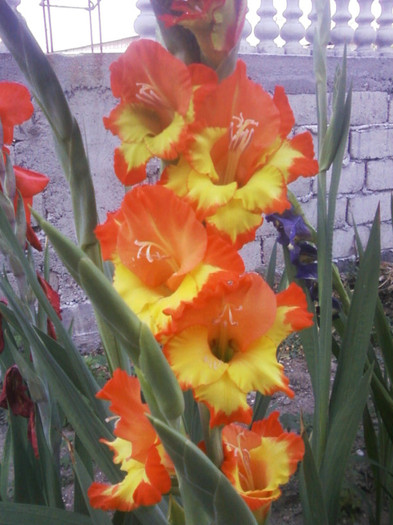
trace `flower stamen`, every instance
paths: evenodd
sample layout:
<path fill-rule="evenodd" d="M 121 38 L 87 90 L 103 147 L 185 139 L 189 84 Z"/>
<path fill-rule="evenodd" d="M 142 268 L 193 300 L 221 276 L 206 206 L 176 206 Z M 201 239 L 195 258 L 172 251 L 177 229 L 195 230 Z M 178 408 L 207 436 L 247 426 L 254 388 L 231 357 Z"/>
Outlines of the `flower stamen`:
<path fill-rule="evenodd" d="M 240 116 L 233 116 L 229 129 L 229 144 L 228 159 L 225 172 L 223 179 L 223 184 L 228 184 L 236 179 L 236 174 L 240 158 L 251 142 L 256 128 L 259 124 L 256 120 L 250 119 L 245 119 L 241 111 Z"/>
<path fill-rule="evenodd" d="M 159 260 L 168 259 L 169 256 L 161 253 L 160 248 L 157 244 L 149 241 L 142 241 L 134 240 L 134 244 L 139 247 L 137 254 L 137 259 L 145 258 L 149 263 L 153 263 L 154 261 Z M 155 251 L 151 250 L 155 249 Z M 144 252 L 145 249 L 145 254 Z"/>
<path fill-rule="evenodd" d="M 158 106 L 167 107 L 167 105 L 159 94 L 155 90 L 150 84 L 141 82 L 135 83 L 139 87 L 139 91 L 136 95 L 136 98 L 143 103 L 156 107 Z"/>

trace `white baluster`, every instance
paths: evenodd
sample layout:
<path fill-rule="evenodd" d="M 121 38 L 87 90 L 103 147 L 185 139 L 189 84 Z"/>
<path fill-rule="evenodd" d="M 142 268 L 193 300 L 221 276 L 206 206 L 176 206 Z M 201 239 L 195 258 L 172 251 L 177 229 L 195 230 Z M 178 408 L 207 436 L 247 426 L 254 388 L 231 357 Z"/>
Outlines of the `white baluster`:
<path fill-rule="evenodd" d="M 245 53 L 253 51 L 253 49 L 251 45 L 247 42 L 247 38 L 251 35 L 252 31 L 252 27 L 250 22 L 249 22 L 247 18 L 246 17 L 244 24 L 243 31 L 242 29 L 241 41 L 239 50 L 241 53 Z"/>
<path fill-rule="evenodd" d="M 286 54 L 296 54 L 303 53 L 306 51 L 299 42 L 305 35 L 305 30 L 299 19 L 302 15 L 302 11 L 299 7 L 299 0 L 287 0 L 287 7 L 283 14 L 286 20 L 286 21 L 281 29 L 280 35 L 286 42 L 284 48 Z"/>
<path fill-rule="evenodd" d="M 356 53 L 360 55 L 369 55 L 374 53 L 372 45 L 375 41 L 376 37 L 376 32 L 371 25 L 374 20 L 374 16 L 371 11 L 371 6 L 372 0 L 358 0 L 360 10 L 356 21 L 359 25 L 354 34 L 354 41 L 357 46 Z"/>
<path fill-rule="evenodd" d="M 312 44 L 314 39 L 314 34 L 316 26 L 317 19 L 316 4 L 314 0 L 312 3 L 312 8 L 310 13 L 309 13 L 308 17 L 311 23 L 309 26 L 306 30 L 306 38 L 309 43 Z"/>
<path fill-rule="evenodd" d="M 274 39 L 279 36 L 279 28 L 274 19 L 277 11 L 273 5 L 273 0 L 261 0 L 261 5 L 256 14 L 260 17 L 260 21 L 256 25 L 254 29 L 254 34 L 259 40 L 257 47 L 258 52 L 271 52 L 275 53 L 279 49 L 274 42 Z"/>
<path fill-rule="evenodd" d="M 150 0 L 137 0 L 136 7 L 140 10 L 140 14 L 136 18 L 134 24 L 134 29 L 139 36 L 143 38 L 155 39 L 156 37 L 157 22 L 151 5 Z"/>
<path fill-rule="evenodd" d="M 349 0 L 336 0 L 336 12 L 332 18 L 336 25 L 331 32 L 331 40 L 335 47 L 334 49 L 335 53 L 341 55 L 345 45 L 349 46 L 353 39 L 354 34 L 354 30 L 348 24 L 351 18 L 351 15 L 348 8 L 349 6 Z"/>
<path fill-rule="evenodd" d="M 381 14 L 377 21 L 379 25 L 379 29 L 377 29 L 376 43 L 378 47 L 379 54 L 384 55 L 393 55 L 393 29 L 392 25 L 393 21 L 392 9 L 393 5 L 393 0 L 379 0 L 381 7 Z"/>

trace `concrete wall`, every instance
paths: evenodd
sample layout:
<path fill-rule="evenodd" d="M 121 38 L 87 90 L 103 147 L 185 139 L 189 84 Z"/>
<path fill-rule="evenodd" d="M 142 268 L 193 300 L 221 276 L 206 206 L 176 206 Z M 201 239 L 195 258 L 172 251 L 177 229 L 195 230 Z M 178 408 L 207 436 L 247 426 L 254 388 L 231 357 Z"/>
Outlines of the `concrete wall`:
<path fill-rule="evenodd" d="M 393 58 L 352 58 L 348 58 L 348 76 L 353 86 L 352 123 L 338 199 L 334 241 L 334 254 L 339 260 L 355 255 L 352 213 L 358 226 L 362 239 L 366 239 L 377 204 L 381 203 L 382 235 L 382 250 L 393 251 L 393 237 L 390 219 L 390 196 L 393 189 L 393 103 L 391 96 L 393 85 Z M 50 60 L 61 82 L 72 110 L 80 125 L 88 151 L 97 197 L 100 220 L 105 220 L 106 212 L 115 209 L 122 199 L 123 189 L 113 173 L 112 154 L 119 140 L 105 130 L 101 118 L 108 114 L 116 102 L 111 93 L 109 79 L 109 65 L 118 55 L 102 54 L 74 56 L 49 56 Z M 71 207 L 68 189 L 55 154 L 50 129 L 38 107 L 32 119 L 16 130 L 12 152 L 14 163 L 46 174 L 52 179 L 47 189 L 35 202 L 35 208 L 63 232 L 74 238 Z M 248 66 L 249 76 L 271 92 L 276 84 L 284 85 L 296 118 L 295 132 L 310 130 L 316 137 L 316 110 L 312 58 L 307 56 L 252 55 L 242 55 Z M 258 268 L 267 261 L 275 236 L 275 229 L 266 222 L 259 230 L 255 241 L 242 249 L 248 270 Z M 61 293 L 63 309 L 68 316 L 85 301 L 82 292 L 76 289 L 58 261 L 53 259 L 51 282 Z M 292 189 L 302 202 L 307 216 L 312 223 L 316 223 L 316 180 L 301 179 L 292 184 Z M 24 81 L 10 54 L 0 54 L 0 80 Z M 328 62 L 329 78 L 332 83 L 338 59 L 331 57 Z M 84 324 L 76 330 L 85 334 L 88 327 L 78 314 L 75 322 Z"/>

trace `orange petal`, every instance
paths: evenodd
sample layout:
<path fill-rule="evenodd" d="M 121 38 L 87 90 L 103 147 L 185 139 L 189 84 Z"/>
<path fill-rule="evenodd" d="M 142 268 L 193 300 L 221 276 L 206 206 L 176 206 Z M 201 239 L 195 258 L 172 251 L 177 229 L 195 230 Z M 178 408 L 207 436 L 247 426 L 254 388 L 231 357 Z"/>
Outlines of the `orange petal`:
<path fill-rule="evenodd" d="M 0 84 L 0 119 L 3 130 L 3 144 L 11 144 L 13 139 L 13 132 L 14 126 L 22 123 L 27 120 L 32 116 L 34 109 L 30 99 L 30 93 L 26 87 L 18 83 L 2 81 Z"/>
<path fill-rule="evenodd" d="M 14 166 L 13 168 L 15 173 L 16 185 L 17 189 L 19 190 L 23 198 L 27 198 L 32 197 L 43 191 L 48 184 L 50 179 L 46 176 L 40 173 L 30 170 L 28 170 L 19 166 Z"/>
<path fill-rule="evenodd" d="M 114 96 L 130 103 L 136 103 L 142 101 L 148 101 L 149 97 L 145 95 L 147 87 L 151 88 L 152 97 L 161 101 L 163 105 L 173 109 L 183 115 L 186 114 L 192 94 L 190 74 L 186 65 L 170 53 L 158 43 L 151 40 L 141 39 L 131 43 L 124 54 L 111 65 L 111 86 Z M 154 101 L 151 97 L 150 105 L 154 107 Z"/>
<path fill-rule="evenodd" d="M 240 353 L 246 351 L 250 344 L 261 337 L 272 326 L 276 316 L 276 299 L 273 291 L 260 276 L 254 273 L 249 273 L 239 278 L 232 276 L 216 280 L 207 284 L 191 304 L 184 305 L 181 315 L 175 313 L 172 324 L 172 332 L 181 331 L 190 326 L 202 325 L 207 327 L 210 339 L 217 337 L 216 333 L 224 327 L 230 340 L 235 342 Z"/>
<path fill-rule="evenodd" d="M 180 199 L 171 191 L 161 186 L 141 186 L 126 194 L 122 204 L 122 210 L 125 221 L 120 225 L 117 246 L 120 260 L 147 285 L 154 287 L 176 278 L 183 276 L 189 272 L 201 262 L 206 251 L 207 237 L 203 225 L 197 220 L 191 207 Z"/>
<path fill-rule="evenodd" d="M 98 398 L 112 401 L 109 407 L 112 412 L 120 417 L 115 429 L 115 435 L 132 444 L 132 452 L 131 457 L 142 462 L 146 459 L 148 451 L 157 439 L 157 434 L 145 415 L 150 412 L 148 406 L 141 401 L 141 392 L 139 382 L 136 377 L 131 377 L 124 371 L 116 369 L 112 377 L 97 395 Z"/>
<path fill-rule="evenodd" d="M 285 138 L 292 129 L 295 123 L 294 116 L 284 89 L 282 86 L 276 86 L 274 93 L 273 100 L 276 106 L 280 113 L 280 118 L 281 122 L 280 127 L 280 137 Z"/>
<path fill-rule="evenodd" d="M 313 314 L 307 311 L 308 307 L 306 297 L 302 289 L 294 283 L 291 283 L 287 289 L 277 294 L 277 307 L 285 309 L 286 313 L 284 319 L 285 323 L 290 324 L 292 331 L 298 331 L 313 325 Z"/>

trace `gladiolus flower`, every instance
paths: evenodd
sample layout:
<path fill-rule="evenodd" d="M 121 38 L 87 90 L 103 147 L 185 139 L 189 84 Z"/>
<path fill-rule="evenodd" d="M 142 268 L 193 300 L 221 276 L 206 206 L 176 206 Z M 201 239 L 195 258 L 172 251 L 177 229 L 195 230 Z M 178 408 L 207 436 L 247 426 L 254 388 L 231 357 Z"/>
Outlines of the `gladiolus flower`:
<path fill-rule="evenodd" d="M 117 510 L 128 512 L 133 510 L 142 505 L 153 505 L 161 501 L 161 496 L 169 491 L 171 486 L 170 473 L 174 472 L 173 465 L 164 450 L 155 431 L 145 415 L 150 413 L 148 406 L 141 401 L 141 393 L 138 378 L 128 376 L 126 372 L 116 369 L 112 377 L 97 395 L 98 398 L 111 401 L 110 410 L 119 417 L 114 432 L 116 439 L 112 442 L 101 440 L 114 451 L 114 462 L 121 465 L 121 470 L 126 472 L 125 478 L 120 482 L 114 485 L 96 482 L 91 485 L 88 491 L 90 503 L 93 507 L 105 510 Z"/>
<path fill-rule="evenodd" d="M 43 191 L 49 182 L 49 178 L 43 174 L 14 165 L 13 169 L 15 174 L 16 186 L 22 197 L 24 205 L 26 220 L 26 237 L 31 246 L 32 246 L 41 252 L 42 246 L 31 225 L 31 218 L 30 207 L 33 203 L 33 197 Z M 15 196 L 14 202 L 15 210 L 17 205 L 17 195 Z"/>
<path fill-rule="evenodd" d="M 35 407 L 33 402 L 27 394 L 27 388 L 17 365 L 12 365 L 7 371 L 4 378 L 3 386 L 0 398 L 0 407 L 6 409 L 10 409 L 15 416 L 21 416 L 28 419 L 28 438 L 33 448 L 34 453 L 37 458 L 39 456 L 35 422 Z"/>
<path fill-rule="evenodd" d="M 20 84 L 13 82 L 4 82 L 0 82 L 0 120 L 3 132 L 3 144 L 11 145 L 13 137 L 14 126 L 21 124 L 32 116 L 34 109 L 30 99 L 30 94 L 27 88 Z"/>
<path fill-rule="evenodd" d="M 186 65 L 167 51 L 159 44 L 150 40 L 140 40 L 132 43 L 121 57 L 111 65 L 111 86 L 114 96 L 121 99 L 119 104 L 104 121 L 105 127 L 120 137 L 122 144 L 115 152 L 115 172 L 122 183 L 128 185 L 139 182 L 145 178 L 146 163 L 153 157 L 169 160 L 176 159 L 183 148 L 187 135 L 187 126 L 186 117 L 192 97 L 192 87 L 190 74 Z"/>
<path fill-rule="evenodd" d="M 301 437 L 293 433 L 285 432 L 278 420 L 279 412 L 272 412 L 268 418 L 254 423 L 250 430 L 234 423 L 228 426 L 224 427 L 222 435 L 224 446 L 224 459 L 221 469 L 235 487 L 254 514 L 259 524 L 263 524 L 272 502 L 279 498 L 281 494 L 280 485 L 287 483 L 291 475 L 295 472 L 298 463 L 304 457 L 304 445 Z"/>
<path fill-rule="evenodd" d="M 192 32 L 196 39 L 204 57 L 212 67 L 217 67 L 238 43 L 240 39 L 244 24 L 247 8 L 247 4 L 246 0 L 193 0 L 189 1 L 181 0 L 175 0 L 171 2 L 170 13 L 159 16 L 168 28 L 175 25 L 180 25 Z"/>
<path fill-rule="evenodd" d="M 109 214 L 106 223 L 96 228 L 96 234 L 101 244 L 104 259 L 111 259 L 115 264 L 114 286 L 129 306 L 143 321 L 147 323 L 155 334 L 165 329 L 170 317 L 163 312 L 167 309 L 176 309 L 182 301 L 192 301 L 202 288 L 212 274 L 229 271 L 239 273 L 244 272 L 244 265 L 239 255 L 230 245 L 213 236 L 208 236 L 204 227 L 197 219 L 191 207 L 169 190 L 161 186 L 140 186 L 127 193 L 119 210 L 113 214 Z"/>
<path fill-rule="evenodd" d="M 300 134 L 290 140 L 286 138 L 295 121 L 283 89 L 277 87 L 273 98 L 258 85 L 248 79 L 244 62 L 238 61 L 235 72 L 202 97 L 195 96 L 195 123 L 189 127 L 193 140 L 187 148 L 183 159 L 176 164 L 167 167 L 161 182 L 191 203 L 200 219 L 205 221 L 209 229 L 218 233 L 239 247 L 253 239 L 256 230 L 262 222 L 261 213 L 281 212 L 290 206 L 287 197 L 287 184 L 299 177 L 315 175 L 319 168 L 314 156 L 311 134 L 307 133 Z"/>
<path fill-rule="evenodd" d="M 292 397 L 293 393 L 283 372 L 283 366 L 276 361 L 276 350 L 281 341 L 292 332 L 311 325 L 312 314 L 308 313 L 306 299 L 302 289 L 294 283 L 285 291 L 275 295 L 262 278 L 256 274 L 251 273 L 240 277 L 217 281 L 211 286 L 207 285 L 192 303 L 184 305 L 172 314 L 172 320 L 167 332 L 168 339 L 165 344 L 163 350 L 182 388 L 186 390 L 191 388 L 197 401 L 203 401 L 209 408 L 211 426 L 237 421 L 247 423 L 251 421 L 252 410 L 247 403 L 247 393 L 256 389 L 267 396 L 279 390 Z"/>

